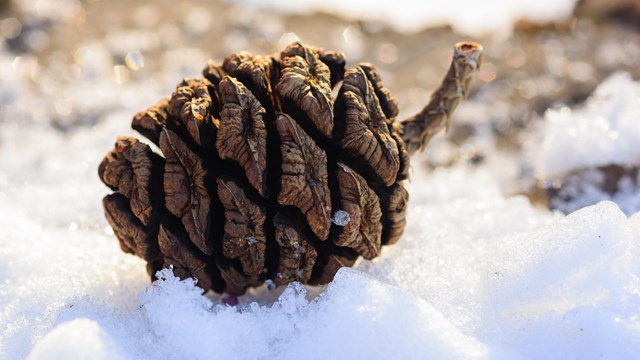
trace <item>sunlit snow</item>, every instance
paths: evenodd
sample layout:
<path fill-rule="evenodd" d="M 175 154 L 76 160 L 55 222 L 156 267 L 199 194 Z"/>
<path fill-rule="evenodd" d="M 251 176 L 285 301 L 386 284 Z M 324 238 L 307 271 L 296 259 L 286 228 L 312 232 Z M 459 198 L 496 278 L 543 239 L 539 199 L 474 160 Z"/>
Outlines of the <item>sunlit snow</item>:
<path fill-rule="evenodd" d="M 637 143 L 640 138 L 640 82 L 634 81 L 628 73 L 615 73 L 602 82 L 586 102 L 575 109 L 566 107 L 556 110 L 548 110 L 531 135 L 526 147 L 529 160 L 539 181 L 549 186 L 561 186 L 559 192 L 560 196 L 552 200 L 553 206 L 566 212 L 571 212 L 601 200 L 610 200 L 616 202 L 625 213 L 630 215 L 640 211 L 640 174 L 636 171 L 640 165 L 640 148 Z M 616 191 L 611 194 L 604 190 L 605 174 L 599 168 L 612 165 L 628 171 L 616 182 Z"/>
<path fill-rule="evenodd" d="M 603 82 L 583 105 L 576 109 L 565 107 L 558 110 L 548 110 L 545 115 L 545 121 L 539 123 L 539 127 L 529 148 L 537 176 L 550 179 L 574 170 L 603 166 L 611 164 L 626 165 L 640 164 L 640 147 L 637 142 L 640 137 L 640 82 L 635 82 L 628 73 L 615 73 Z"/>

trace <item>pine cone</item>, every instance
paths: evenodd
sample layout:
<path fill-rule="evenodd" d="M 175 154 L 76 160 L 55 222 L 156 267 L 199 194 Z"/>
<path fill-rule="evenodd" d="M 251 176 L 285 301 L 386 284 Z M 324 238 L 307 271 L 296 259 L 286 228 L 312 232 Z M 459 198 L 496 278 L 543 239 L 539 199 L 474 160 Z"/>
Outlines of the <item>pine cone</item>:
<path fill-rule="evenodd" d="M 204 78 L 183 80 L 169 99 L 164 99 L 133 118 L 132 127 L 158 146 L 163 156 L 153 152 L 149 146 L 132 137 L 120 137 L 99 168 L 99 177 L 115 192 L 103 199 L 106 216 L 120 242 L 122 250 L 146 259 L 150 275 L 169 265 L 179 277 L 195 277 L 202 288 L 237 295 L 270 279 L 279 285 L 295 281 L 312 284 L 328 283 L 340 267 L 353 265 L 357 258 L 373 259 L 380 254 L 381 246 L 397 242 L 404 230 L 408 195 L 402 183 L 408 178 L 409 154 L 423 148 L 430 137 L 448 124 L 452 111 L 467 93 L 469 80 L 480 64 L 481 46 L 471 43 L 456 44 L 453 62 L 443 84 L 422 112 L 404 123 L 397 122 L 398 104 L 371 64 L 361 64 L 345 71 L 346 58 L 343 54 L 293 43 L 278 56 L 256 56 L 243 52 L 228 55 L 221 65 L 210 62 L 203 72 Z M 341 80 L 342 85 L 335 100 L 332 91 Z"/>

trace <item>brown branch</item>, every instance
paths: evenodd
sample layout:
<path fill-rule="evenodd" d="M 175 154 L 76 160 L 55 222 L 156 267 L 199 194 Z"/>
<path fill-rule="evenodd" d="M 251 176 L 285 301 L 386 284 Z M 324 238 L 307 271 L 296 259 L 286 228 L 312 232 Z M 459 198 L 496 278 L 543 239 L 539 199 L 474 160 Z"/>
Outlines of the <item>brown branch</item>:
<path fill-rule="evenodd" d="M 470 81 L 481 65 L 482 45 L 472 42 L 460 42 L 455 45 L 453 58 L 449 70 L 438 89 L 433 93 L 430 102 L 421 112 L 402 122 L 400 132 L 410 155 L 422 150 L 428 143 L 433 136 L 443 129 L 448 129 L 451 121 L 451 116 L 462 99 L 467 98 Z"/>

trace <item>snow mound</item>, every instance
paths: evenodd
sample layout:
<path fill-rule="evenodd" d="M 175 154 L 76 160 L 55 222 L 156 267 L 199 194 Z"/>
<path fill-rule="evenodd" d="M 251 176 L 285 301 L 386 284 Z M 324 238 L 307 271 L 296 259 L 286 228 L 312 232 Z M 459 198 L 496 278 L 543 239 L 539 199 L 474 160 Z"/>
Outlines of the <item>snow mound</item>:
<path fill-rule="evenodd" d="M 312 301 L 305 300 L 306 290 L 299 284 L 290 284 L 273 305 L 266 306 L 250 303 L 238 309 L 221 305 L 212 305 L 190 281 L 180 281 L 166 270 L 160 274 L 161 280 L 140 297 L 143 311 L 157 337 L 164 339 L 176 339 L 161 350 L 171 358 L 205 358 L 214 353 L 226 358 L 256 359 L 260 358 L 307 359 L 344 358 L 376 358 L 410 357 L 421 354 L 437 357 L 477 358 L 487 350 L 476 340 L 462 333 L 431 305 L 406 292 L 376 280 L 356 270 L 343 268 L 320 297 Z M 184 333 L 189 327 L 198 330 Z"/>
<path fill-rule="evenodd" d="M 583 107 L 573 110 L 566 107 L 558 110 L 548 110 L 536 133 L 535 138 L 531 141 L 529 152 L 537 176 L 546 179 L 562 176 L 574 170 L 597 167 L 612 164 L 637 166 L 640 162 L 640 148 L 637 143 L 640 138 L 640 82 L 635 82 L 628 73 L 615 73 L 601 83 Z"/>
<path fill-rule="evenodd" d="M 637 145 L 640 133 L 640 82 L 635 82 L 628 73 L 619 72 L 612 75 L 602 82 L 584 104 L 573 109 L 565 107 L 558 110 L 548 110 L 543 120 L 535 126 L 525 145 L 528 163 L 533 167 L 533 172 L 539 184 L 547 189 L 551 189 L 549 202 L 553 208 L 569 213 L 604 200 L 614 201 L 626 214 L 630 215 L 640 211 L 640 149 Z"/>

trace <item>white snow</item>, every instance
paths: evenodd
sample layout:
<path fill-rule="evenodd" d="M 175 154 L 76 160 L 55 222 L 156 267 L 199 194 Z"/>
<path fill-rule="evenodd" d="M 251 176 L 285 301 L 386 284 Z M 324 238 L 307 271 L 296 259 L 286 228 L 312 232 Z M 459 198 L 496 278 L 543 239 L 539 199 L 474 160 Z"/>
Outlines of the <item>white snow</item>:
<path fill-rule="evenodd" d="M 339 226 L 345 226 L 350 222 L 351 218 L 349 213 L 343 210 L 338 210 L 333 214 L 332 221 L 335 224 Z"/>
<path fill-rule="evenodd" d="M 548 110 L 530 135 L 525 146 L 528 160 L 538 181 L 546 186 L 558 188 L 558 196 L 551 199 L 551 204 L 556 208 L 568 213 L 603 200 L 615 201 L 625 213 L 630 215 L 640 211 L 640 173 L 635 172 L 640 165 L 640 148 L 637 143 L 640 138 L 640 83 L 633 80 L 629 74 L 620 72 L 612 75 L 602 82 L 584 104 L 572 109 L 565 107 L 558 110 Z M 628 172 L 616 184 L 617 189 L 613 194 L 605 191 L 603 185 L 606 181 L 604 173 L 597 168 L 614 165 L 624 169 Z"/>
<path fill-rule="evenodd" d="M 553 207 L 566 213 L 572 212 L 600 201 L 607 200 L 615 202 L 625 214 L 633 214 L 640 211 L 640 174 L 632 174 L 624 175 L 617 183 L 617 188 L 615 192 L 611 194 L 603 189 L 603 185 L 606 181 L 605 176 L 602 171 L 595 169 L 587 169 L 570 175 L 560 181 L 561 186 L 558 190 L 558 196 L 550 200 Z"/>
<path fill-rule="evenodd" d="M 3 305 L 0 324 L 0 358 L 56 359 L 66 354 L 88 354 L 91 358 L 168 359 L 221 357 L 233 359 L 410 358 L 496 359 L 507 358 L 585 358 L 601 354 L 606 358 L 632 358 L 640 355 L 640 303 L 639 254 L 640 217 L 627 218 L 613 203 L 602 203 L 567 216 L 534 209 L 524 197 L 504 197 L 490 170 L 474 170 L 461 166 L 425 174 L 417 171 L 410 186 L 412 197 L 409 226 L 401 243 L 385 249 L 382 259 L 342 270 L 326 289 L 309 289 L 320 295 L 310 298 L 302 286 L 293 284 L 278 296 L 278 290 L 259 289 L 242 298 L 238 308 L 222 305 L 219 296 L 203 296 L 192 280 L 179 281 L 168 269 L 161 272 L 159 281 L 148 287 L 143 261 L 120 252 L 113 236 L 105 234 L 98 198 L 107 190 L 97 185 L 85 199 L 65 200 L 78 182 L 54 167 L 48 177 L 30 179 L 31 184 L 2 189 L 3 198 L 30 198 L 26 194 L 37 188 L 46 200 L 2 201 L 0 207 L 0 300 Z M 82 220 L 52 205 L 55 199 L 66 208 L 85 207 L 94 209 Z M 82 146 L 95 148 L 94 132 L 78 131 L 74 137 L 83 138 Z M 57 143 L 58 154 L 74 160 L 73 148 Z M 94 183 L 95 164 L 91 164 L 83 181 Z M 39 152 L 43 149 L 30 142 L 23 150 Z M 50 162 L 51 156 L 42 156 L 42 163 Z"/>
<path fill-rule="evenodd" d="M 256 236 L 251 236 L 247 239 L 247 243 L 249 246 L 254 245 L 258 243 L 258 240 L 254 237 Z"/>
<path fill-rule="evenodd" d="M 540 0 L 536 1 L 520 0 L 494 0 L 476 1 L 470 0 L 424 1 L 406 0 L 384 1 L 353 0 L 349 1 L 337 0 L 266 1 L 260 0 L 229 0 L 227 1 L 263 7 L 286 13 L 301 13 L 308 14 L 319 11 L 335 14 L 351 19 L 358 20 L 365 19 L 384 23 L 399 31 L 412 32 L 419 31 L 430 26 L 449 24 L 458 32 L 473 35 L 490 33 L 506 35 L 510 34 L 514 23 L 519 20 L 526 20 L 536 22 L 545 22 L 564 19 L 570 15 L 577 0 Z"/>
<path fill-rule="evenodd" d="M 574 170 L 614 164 L 623 165 L 640 165 L 640 147 L 637 142 L 640 137 L 640 127 L 638 123 L 640 116 L 640 82 L 635 82 L 628 73 L 615 73 L 600 84 L 592 96 L 587 100 L 585 105 L 573 110 L 567 107 L 546 112 L 544 121 L 541 121 L 530 143 L 529 152 L 537 176 L 546 179 L 564 175 Z"/>
<path fill-rule="evenodd" d="M 37 342 L 27 359 L 29 360 L 50 359 L 81 360 L 85 359 L 106 360 L 118 360 L 126 358 L 120 349 L 118 344 L 102 329 L 98 323 L 86 318 L 79 318 L 61 324 L 57 326 L 43 338 Z"/>

